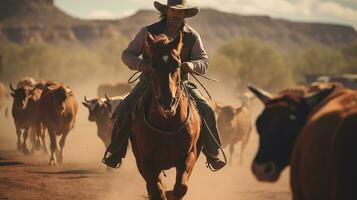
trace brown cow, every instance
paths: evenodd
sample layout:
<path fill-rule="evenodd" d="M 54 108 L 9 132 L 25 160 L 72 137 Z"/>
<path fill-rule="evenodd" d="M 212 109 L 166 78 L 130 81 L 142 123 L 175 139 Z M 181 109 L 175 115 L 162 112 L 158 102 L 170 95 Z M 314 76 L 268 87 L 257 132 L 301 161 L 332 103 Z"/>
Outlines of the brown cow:
<path fill-rule="evenodd" d="M 28 101 L 28 111 L 30 126 L 31 133 L 30 136 L 32 137 L 31 140 L 33 144 L 31 151 L 32 154 L 36 151 L 34 150 L 40 150 L 41 146 L 42 146 L 43 153 L 48 153 L 48 151 L 45 138 L 45 127 L 41 121 L 41 115 L 40 117 L 41 112 L 40 99 L 46 83 L 44 82 L 38 82 L 31 91 L 31 94 Z"/>
<path fill-rule="evenodd" d="M 96 98 L 88 100 L 87 100 L 85 96 L 84 101 L 84 102 L 81 103 L 87 108 L 88 108 L 89 112 L 88 120 L 92 122 L 95 122 L 97 126 L 97 132 L 98 136 L 104 143 L 106 148 L 108 147 L 111 141 L 113 124 L 112 119 L 113 110 L 114 112 L 118 106 L 123 99 L 123 97 L 122 96 L 110 98 L 105 95 L 107 99 L 101 98 L 102 99 Z"/>
<path fill-rule="evenodd" d="M 250 134 L 252 127 L 250 119 L 250 115 L 245 105 L 245 104 L 235 108 L 231 106 L 227 105 L 228 106 L 222 106 L 216 103 L 215 109 L 217 116 L 217 122 L 222 142 L 223 149 L 229 145 L 229 150 L 230 154 L 229 161 L 232 165 L 232 156 L 234 152 L 234 146 L 240 141 L 242 142 L 241 147 L 240 159 L 240 163 L 244 162 L 243 161 L 243 152 L 246 146 L 249 139 Z"/>
<path fill-rule="evenodd" d="M 5 99 L 9 99 L 9 95 L 8 91 L 4 85 L 4 84 L 0 82 L 0 109 L 1 111 L 3 106 L 4 106 L 3 104 Z M 6 112 L 5 110 L 5 115 L 7 115 Z"/>
<path fill-rule="evenodd" d="M 132 89 L 129 84 L 125 83 L 121 83 L 113 84 L 105 83 L 99 85 L 97 91 L 97 96 L 103 98 L 105 95 L 106 94 L 110 96 L 122 96 L 130 92 L 131 92 Z"/>
<path fill-rule="evenodd" d="M 281 172 L 287 165 L 291 164 L 291 184 L 294 200 L 352 200 L 357 199 L 357 195 L 354 185 L 357 174 L 357 162 L 355 156 L 357 152 L 357 92 L 337 86 L 322 89 L 315 93 L 304 96 L 293 94 L 281 94 L 274 98 L 268 93 L 253 87 L 249 87 L 259 98 L 265 104 L 265 109 L 258 118 L 256 122 L 257 127 L 260 137 L 260 146 L 252 167 L 253 172 L 258 179 L 262 181 L 277 181 Z"/>
<path fill-rule="evenodd" d="M 46 85 L 46 87 L 43 92 L 41 96 L 40 103 L 41 110 L 40 111 L 41 121 L 47 129 L 50 137 L 51 150 L 50 165 L 57 165 L 57 158 L 59 163 L 63 163 L 63 150 L 65 143 L 66 138 L 68 135 L 70 130 L 74 128 L 75 122 L 75 118 L 77 113 L 78 105 L 74 97 L 73 90 L 72 92 L 69 88 L 62 85 L 54 84 L 50 86 Z M 62 136 L 59 142 L 60 149 L 58 151 L 57 142 L 57 136 Z"/>
<path fill-rule="evenodd" d="M 29 135 L 30 120 L 28 102 L 32 88 L 26 85 L 18 88 L 14 89 L 12 85 L 10 83 L 11 95 L 13 98 L 12 114 L 14 121 L 16 130 L 17 138 L 17 150 L 21 151 L 25 154 L 27 155 L 30 153 L 27 147 L 27 139 Z M 23 142 L 21 142 L 21 135 L 23 131 Z"/>

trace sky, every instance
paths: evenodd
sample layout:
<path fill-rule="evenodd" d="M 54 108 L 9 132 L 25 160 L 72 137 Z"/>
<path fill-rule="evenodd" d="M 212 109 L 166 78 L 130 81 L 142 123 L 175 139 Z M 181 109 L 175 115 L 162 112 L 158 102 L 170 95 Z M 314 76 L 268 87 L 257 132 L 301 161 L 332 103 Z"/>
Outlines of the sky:
<path fill-rule="evenodd" d="M 333 23 L 351 25 L 357 30 L 357 0 L 192 0 L 188 0 L 189 4 L 203 8 L 210 7 L 222 11 L 244 15 L 268 15 L 275 18 L 281 18 L 296 21 Z M 115 19 L 120 18 L 134 14 L 137 10 L 144 9 L 154 9 L 152 0 L 68 0 L 55 0 L 55 4 L 63 10 L 73 16 L 86 19 Z M 166 0 L 158 0 L 162 3 L 166 3 Z"/>

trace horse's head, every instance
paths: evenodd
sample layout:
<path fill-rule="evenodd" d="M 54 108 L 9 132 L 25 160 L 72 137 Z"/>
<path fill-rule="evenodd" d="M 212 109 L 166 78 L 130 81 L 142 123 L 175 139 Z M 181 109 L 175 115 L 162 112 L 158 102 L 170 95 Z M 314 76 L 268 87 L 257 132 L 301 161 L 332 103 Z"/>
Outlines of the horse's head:
<path fill-rule="evenodd" d="M 182 46 L 182 32 L 179 32 L 178 36 L 174 40 L 169 40 L 166 35 L 160 35 L 154 38 L 154 36 L 149 33 L 146 39 L 148 49 L 148 55 L 150 56 L 151 60 L 152 69 L 151 73 L 152 85 L 153 94 L 157 100 L 162 110 L 166 114 L 174 114 L 179 100 L 180 82 L 180 69 L 181 61 L 180 54 Z"/>

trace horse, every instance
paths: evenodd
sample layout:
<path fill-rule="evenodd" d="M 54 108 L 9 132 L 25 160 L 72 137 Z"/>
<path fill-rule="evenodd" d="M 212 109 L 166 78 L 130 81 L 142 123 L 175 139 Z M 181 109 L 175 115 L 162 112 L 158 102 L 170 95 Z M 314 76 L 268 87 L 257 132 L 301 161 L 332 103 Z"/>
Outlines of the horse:
<path fill-rule="evenodd" d="M 190 100 L 189 95 L 185 86 L 181 79 L 181 61 L 180 54 L 182 47 L 182 32 L 180 32 L 177 37 L 171 40 L 165 35 L 154 36 L 148 32 L 146 39 L 146 46 L 147 54 L 151 61 L 151 69 L 146 73 L 150 83 L 144 95 L 142 96 L 141 101 L 133 111 L 133 134 L 130 135 L 130 139 L 137 166 L 140 173 L 146 182 L 148 195 L 150 200 L 183 199 L 188 189 L 188 180 L 192 172 L 196 162 L 202 149 L 202 144 L 200 134 L 200 115 L 194 104 Z M 163 170 L 167 170 L 173 167 L 176 168 L 176 181 L 173 190 L 166 192 L 160 175 Z"/>

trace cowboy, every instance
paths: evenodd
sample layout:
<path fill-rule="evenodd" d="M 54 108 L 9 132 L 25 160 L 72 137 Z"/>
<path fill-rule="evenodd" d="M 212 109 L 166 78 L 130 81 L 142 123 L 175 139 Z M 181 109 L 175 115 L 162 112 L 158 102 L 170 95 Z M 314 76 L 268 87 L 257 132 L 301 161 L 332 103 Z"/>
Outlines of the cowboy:
<path fill-rule="evenodd" d="M 148 81 L 145 75 L 151 67 L 148 55 L 145 52 L 146 37 L 148 33 L 155 35 L 165 34 L 170 38 L 175 38 L 178 34 L 180 30 L 183 34 L 183 47 L 180 55 L 182 63 L 181 68 L 183 72 L 182 77 L 187 86 L 190 95 L 194 100 L 198 106 L 201 116 L 205 120 L 202 123 L 202 131 L 204 144 L 203 151 L 207 159 L 208 165 L 214 170 L 220 170 L 226 163 L 219 158 L 219 149 L 221 144 L 216 122 L 216 118 L 213 110 L 202 95 L 196 86 L 188 81 L 188 73 L 192 72 L 201 74 L 205 74 L 207 70 L 209 61 L 206 52 L 203 47 L 202 41 L 198 33 L 192 28 L 186 24 L 184 19 L 197 15 L 200 10 L 196 7 L 189 7 L 185 0 L 168 0 L 166 5 L 160 3 L 155 0 L 154 6 L 160 13 L 160 21 L 141 29 L 122 54 L 122 60 L 130 69 L 139 71 L 144 73 L 139 82 L 128 96 L 123 101 L 118 108 L 114 118 L 116 120 L 112 134 L 112 141 L 102 161 L 110 167 L 116 167 L 120 166 L 122 159 L 126 155 L 128 140 L 132 127 L 131 110 L 148 86 Z M 142 55 L 142 58 L 138 57 Z"/>

